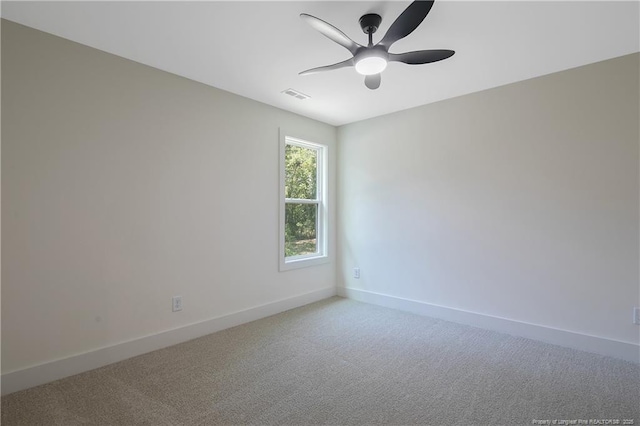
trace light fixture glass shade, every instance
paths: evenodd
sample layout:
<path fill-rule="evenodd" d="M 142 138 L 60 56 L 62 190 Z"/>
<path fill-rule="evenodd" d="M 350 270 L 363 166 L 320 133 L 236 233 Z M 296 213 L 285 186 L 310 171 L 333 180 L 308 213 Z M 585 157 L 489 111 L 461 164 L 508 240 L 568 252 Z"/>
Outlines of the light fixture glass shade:
<path fill-rule="evenodd" d="M 363 75 L 372 75 L 377 74 L 381 72 L 385 69 L 387 65 L 387 61 L 383 58 L 378 56 L 369 56 L 363 58 L 356 62 L 355 67 L 357 72 Z"/>

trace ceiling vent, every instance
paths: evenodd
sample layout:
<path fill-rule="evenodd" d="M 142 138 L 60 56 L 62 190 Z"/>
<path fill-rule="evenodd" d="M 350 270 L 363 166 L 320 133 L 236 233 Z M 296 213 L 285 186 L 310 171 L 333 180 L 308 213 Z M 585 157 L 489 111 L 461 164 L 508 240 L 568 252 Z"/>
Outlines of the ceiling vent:
<path fill-rule="evenodd" d="M 304 100 L 310 98 L 310 96 L 304 94 L 293 89 L 290 88 L 280 92 L 285 94 L 296 98 L 300 100 Z"/>

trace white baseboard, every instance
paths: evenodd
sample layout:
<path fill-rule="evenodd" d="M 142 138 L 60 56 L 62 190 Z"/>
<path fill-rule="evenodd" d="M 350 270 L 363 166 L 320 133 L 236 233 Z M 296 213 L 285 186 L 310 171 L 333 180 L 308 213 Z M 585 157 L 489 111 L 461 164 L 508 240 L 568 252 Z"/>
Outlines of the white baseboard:
<path fill-rule="evenodd" d="M 640 346 L 632 343 L 619 341 L 528 323 L 440 306 L 427 303 L 358 289 L 338 287 L 337 295 L 359 301 L 414 313 L 421 315 L 438 318 L 450 321 L 536 340 L 543 342 L 613 357 L 631 362 L 640 363 Z"/>
<path fill-rule="evenodd" d="M 4 395 L 98 368 L 116 362 L 193 339 L 225 329 L 270 316 L 288 310 L 328 298 L 336 295 L 336 287 L 331 287 L 274 302 L 189 325 L 136 339 L 31 367 L 3 374 L 1 378 L 1 393 Z"/>

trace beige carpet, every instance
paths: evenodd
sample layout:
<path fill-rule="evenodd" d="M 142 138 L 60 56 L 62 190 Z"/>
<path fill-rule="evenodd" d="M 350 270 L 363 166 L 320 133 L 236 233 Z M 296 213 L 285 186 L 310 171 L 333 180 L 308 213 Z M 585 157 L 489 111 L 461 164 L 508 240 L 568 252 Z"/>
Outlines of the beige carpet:
<path fill-rule="evenodd" d="M 2 425 L 118 425 L 315 424 L 351 424 L 494 425 L 533 424 L 534 420 L 584 420 L 631 419 L 640 426 L 640 367 L 636 364 L 374 306 L 337 297 L 55 382 L 2 397 Z"/>

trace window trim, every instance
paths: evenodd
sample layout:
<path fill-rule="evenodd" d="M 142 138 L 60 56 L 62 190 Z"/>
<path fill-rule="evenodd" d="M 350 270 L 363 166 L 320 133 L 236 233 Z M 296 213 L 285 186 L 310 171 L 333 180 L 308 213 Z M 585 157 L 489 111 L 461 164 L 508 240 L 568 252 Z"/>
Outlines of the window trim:
<path fill-rule="evenodd" d="M 279 270 L 283 271 L 321 264 L 329 262 L 328 243 L 329 214 L 328 203 L 328 164 L 329 154 L 327 145 L 311 141 L 295 136 L 290 132 L 280 129 L 279 191 Z M 285 150 L 287 145 L 292 145 L 313 149 L 318 152 L 317 161 L 317 185 L 316 200 L 300 199 L 285 199 Z M 297 256 L 285 257 L 285 207 L 287 203 L 318 204 L 316 221 L 316 237 L 318 253 Z"/>

